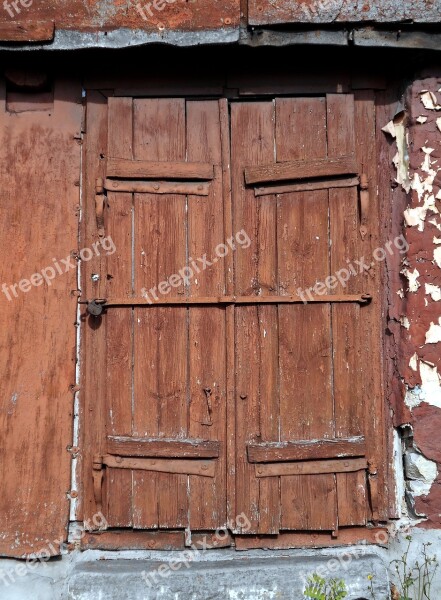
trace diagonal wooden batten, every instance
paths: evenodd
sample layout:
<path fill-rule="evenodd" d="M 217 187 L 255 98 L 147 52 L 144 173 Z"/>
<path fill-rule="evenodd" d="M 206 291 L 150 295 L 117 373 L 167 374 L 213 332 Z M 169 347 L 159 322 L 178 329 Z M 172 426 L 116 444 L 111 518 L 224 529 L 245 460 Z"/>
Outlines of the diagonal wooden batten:
<path fill-rule="evenodd" d="M 111 455 L 104 455 L 102 464 L 110 468 L 123 469 L 130 469 L 175 474 L 198 475 L 206 477 L 215 477 L 215 461 L 209 460 L 175 459 L 161 459 L 139 458 L 124 457 Z"/>
<path fill-rule="evenodd" d="M 205 196 L 209 196 L 209 188 L 210 184 L 206 182 L 185 182 L 163 181 L 148 181 L 112 179 L 106 178 L 104 186 L 106 190 L 118 192 L 141 193 L 162 195 L 173 194 L 184 195 Z"/>
<path fill-rule="evenodd" d="M 164 438 L 143 438 L 119 436 L 108 436 L 107 441 L 107 452 L 111 454 L 130 457 L 136 457 L 151 458 L 155 457 L 166 458 L 218 458 L 220 454 L 220 443 L 216 441 L 201 440 L 195 439 L 185 439 L 181 440 Z"/>
<path fill-rule="evenodd" d="M 285 461 L 311 460 L 322 459 L 334 459 L 348 457 L 363 457 L 366 453 L 365 437 L 361 436 L 355 436 L 350 438 L 319 439 L 315 440 L 304 440 L 289 442 L 250 443 L 247 447 L 248 459 L 250 463 L 265 463 Z"/>
<path fill-rule="evenodd" d="M 107 162 L 107 170 L 106 174 L 107 178 L 112 177 L 126 179 L 173 179 L 196 180 L 212 180 L 214 177 L 214 164 L 190 162 L 164 161 L 133 160 L 117 158 L 109 158 Z"/>
<path fill-rule="evenodd" d="M 257 464 L 255 468 L 257 478 L 266 477 L 282 476 L 305 475 L 334 474 L 334 473 L 353 472 L 367 469 L 368 464 L 366 458 L 357 458 L 355 459 L 319 460 L 315 460 L 296 462 L 270 463 L 266 464 Z"/>
<path fill-rule="evenodd" d="M 256 187 L 254 192 L 256 197 L 277 195 L 278 194 L 298 192 L 313 191 L 325 189 L 339 188 L 354 187 L 360 185 L 360 179 L 357 177 L 349 177 L 344 177 L 322 180 L 318 179 L 314 181 L 303 182 L 299 183 L 290 183 L 278 185 L 272 185 Z"/>
<path fill-rule="evenodd" d="M 250 166 L 245 168 L 245 180 L 247 184 L 263 183 L 268 182 L 327 177 L 342 175 L 353 175 L 357 174 L 357 165 L 354 156 L 342 156 L 344 157 L 288 161 L 254 167 Z"/>

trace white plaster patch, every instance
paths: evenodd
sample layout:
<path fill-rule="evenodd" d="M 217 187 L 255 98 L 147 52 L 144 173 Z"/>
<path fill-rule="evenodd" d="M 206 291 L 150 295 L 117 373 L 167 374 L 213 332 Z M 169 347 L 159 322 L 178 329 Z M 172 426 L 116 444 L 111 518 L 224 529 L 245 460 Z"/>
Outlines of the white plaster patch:
<path fill-rule="evenodd" d="M 441 378 L 435 366 L 420 360 L 420 376 L 422 381 L 421 392 L 419 396 L 420 400 L 424 400 L 428 404 L 441 408 Z"/>
<path fill-rule="evenodd" d="M 427 122 L 428 117 L 424 116 L 418 116 L 416 120 L 419 124 L 423 124 Z"/>
<path fill-rule="evenodd" d="M 410 358 L 409 362 L 409 366 L 412 370 L 416 372 L 418 368 L 418 356 L 416 352 L 415 352 L 413 356 Z"/>
<path fill-rule="evenodd" d="M 441 244 L 441 238 L 434 237 L 433 239 L 433 243 L 436 245 Z"/>
<path fill-rule="evenodd" d="M 410 292 L 416 292 L 420 286 L 421 285 L 418 281 L 418 278 L 420 274 L 416 268 L 415 267 L 414 271 L 410 271 L 410 270 L 406 268 L 401 271 L 401 272 L 408 280 L 408 288 Z"/>
<path fill-rule="evenodd" d="M 404 297 L 404 292 L 402 288 L 401 288 L 396 292 L 399 297 L 402 298 Z"/>
<path fill-rule="evenodd" d="M 401 326 L 402 326 L 408 330 L 410 329 L 410 322 L 407 316 L 401 316 L 400 319 Z"/>
<path fill-rule="evenodd" d="M 420 386 L 415 386 L 415 388 L 407 388 L 404 400 L 407 407 L 411 409 L 415 408 L 421 404 L 423 400 L 422 395 L 422 391 Z"/>
<path fill-rule="evenodd" d="M 438 229 L 441 231 L 441 224 L 437 223 L 435 218 L 434 218 L 430 220 L 429 219 L 429 223 L 433 225 Z"/>
<path fill-rule="evenodd" d="M 391 135 L 396 141 L 397 149 L 397 153 L 393 159 L 397 172 L 396 182 L 402 186 L 407 193 L 411 190 L 411 184 L 409 176 L 409 159 L 407 138 L 405 125 L 404 124 L 404 117 L 398 117 L 395 121 L 391 120 L 386 126 L 382 128 L 382 131 Z"/>
<path fill-rule="evenodd" d="M 434 260 L 438 267 L 441 268 L 441 247 L 434 249 Z"/>
<path fill-rule="evenodd" d="M 440 132 L 441 132 L 441 117 L 436 119 L 436 124 Z"/>
<path fill-rule="evenodd" d="M 415 496 L 428 495 L 433 484 L 437 476 L 437 463 L 426 458 L 420 452 L 412 451 L 408 451 L 405 455 L 406 476 L 408 480 L 409 489 L 413 494 Z"/>
<path fill-rule="evenodd" d="M 441 110 L 441 105 L 438 104 L 438 101 L 436 96 L 433 92 L 429 91 L 426 91 L 421 93 L 421 100 L 425 109 L 430 110 Z"/>
<path fill-rule="evenodd" d="M 441 342 L 441 316 L 439 319 L 439 324 L 437 324 L 433 322 L 431 322 L 429 329 L 426 333 L 426 338 L 425 343 L 428 344 L 435 344 L 439 342 Z"/>
<path fill-rule="evenodd" d="M 440 301 L 441 299 L 441 287 L 436 285 L 425 283 L 425 292 L 426 294 L 431 296 L 432 300 L 436 301 Z"/>

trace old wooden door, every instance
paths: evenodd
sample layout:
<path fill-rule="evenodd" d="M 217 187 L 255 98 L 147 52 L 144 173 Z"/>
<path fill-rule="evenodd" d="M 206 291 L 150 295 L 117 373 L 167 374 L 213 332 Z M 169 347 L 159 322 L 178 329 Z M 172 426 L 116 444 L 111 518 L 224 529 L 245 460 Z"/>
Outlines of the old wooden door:
<path fill-rule="evenodd" d="M 366 174 L 372 189 L 375 185 L 375 163 L 372 159 L 373 101 L 368 95 L 357 102 L 349 93 L 312 98 L 285 98 L 254 102 L 203 100 L 92 97 L 88 107 L 86 174 L 89 198 L 84 231 L 85 242 L 109 249 L 83 266 L 82 299 L 97 301 L 83 318 L 84 516 L 102 510 L 109 530 L 163 531 L 154 543 L 158 547 L 177 545 L 169 537 L 185 530 L 187 543 L 193 533 L 227 526 L 232 534 L 245 540 L 320 531 L 334 540 L 342 531 L 385 518 L 380 357 L 378 271 L 372 263 L 356 273 L 355 264 L 375 244 L 377 222 L 367 211 L 369 194 L 363 193 L 360 207 L 359 176 Z"/>

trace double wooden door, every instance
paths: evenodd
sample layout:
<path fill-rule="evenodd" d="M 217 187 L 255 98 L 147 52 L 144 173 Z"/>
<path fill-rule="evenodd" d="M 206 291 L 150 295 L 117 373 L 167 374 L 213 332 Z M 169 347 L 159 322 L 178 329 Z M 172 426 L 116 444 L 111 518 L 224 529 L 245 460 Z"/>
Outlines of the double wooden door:
<path fill-rule="evenodd" d="M 82 300 L 93 301 L 83 319 L 83 513 L 86 518 L 101 510 L 110 530 L 185 532 L 187 542 L 193 533 L 227 526 L 232 536 L 278 536 L 290 532 L 323 532 L 336 539 L 344 528 L 362 527 L 385 518 L 381 376 L 380 304 L 377 265 L 356 273 L 355 262 L 372 250 L 378 232 L 375 214 L 375 167 L 370 146 L 374 132 L 373 101 L 368 96 L 359 100 L 349 93 L 314 97 L 245 101 L 127 98 L 91 99 L 88 106 L 86 173 L 88 194 L 84 230 L 84 245 L 102 242 L 100 255 L 82 266 Z M 360 205 L 360 176 L 366 174 L 371 188 Z"/>

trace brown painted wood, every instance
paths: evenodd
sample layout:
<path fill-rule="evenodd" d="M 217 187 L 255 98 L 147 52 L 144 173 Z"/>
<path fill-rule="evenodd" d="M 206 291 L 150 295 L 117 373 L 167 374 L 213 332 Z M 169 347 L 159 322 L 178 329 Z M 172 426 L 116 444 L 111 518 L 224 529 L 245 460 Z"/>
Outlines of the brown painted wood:
<path fill-rule="evenodd" d="M 293 442 L 278 442 L 255 444 L 248 444 L 248 460 L 253 463 L 266 463 L 282 461 L 309 460 L 330 458 L 351 457 L 360 457 L 365 456 L 365 440 L 363 436 L 345 439 L 332 439 L 308 440 Z"/>
<path fill-rule="evenodd" d="M 181 179 L 212 180 L 214 176 L 213 171 L 213 165 L 208 163 L 169 161 L 126 160 L 122 157 L 118 157 L 112 154 L 107 161 L 107 177 L 134 179 Z"/>
<path fill-rule="evenodd" d="M 188 309 L 189 363 L 189 436 L 225 441 L 226 411 L 226 331 L 225 308 L 221 306 L 194 307 Z M 207 199 L 194 196 L 188 196 L 188 240 L 189 256 L 193 258 L 202 256 L 206 253 L 212 253 L 217 244 L 225 242 L 222 167 L 222 150 L 219 103 L 211 101 L 187 101 L 187 160 L 214 164 L 214 179 L 210 187 L 210 193 Z M 226 467 L 224 450 L 216 463 L 216 477 L 212 480 L 190 477 L 189 482 L 190 489 L 189 502 L 190 526 L 191 530 L 214 529 L 226 520 Z M 220 260 L 190 280 L 187 294 L 192 298 L 225 293 L 225 262 Z"/>
<path fill-rule="evenodd" d="M 255 466 L 256 477 L 260 478 L 267 477 L 286 476 L 309 475 L 341 473 L 361 471 L 366 471 L 367 467 L 367 462 L 365 458 L 354 458 L 356 459 L 316 460 L 312 460 L 288 463 L 290 462 L 261 464 Z"/>
<path fill-rule="evenodd" d="M 279 488 L 277 481 L 259 481 L 247 459 L 246 445 L 259 439 L 267 441 L 274 439 L 278 432 L 277 359 L 277 306 L 251 306 L 235 307 L 236 389 L 236 509 L 238 514 L 245 512 L 251 524 L 251 531 L 279 532 L 280 517 Z M 275 225 L 276 207 L 272 198 L 255 199 L 253 189 L 245 189 L 243 171 L 247 164 L 266 164 L 274 159 L 274 106 L 272 102 L 233 104 L 231 108 L 232 134 L 232 191 L 234 228 L 238 231 L 243 228 L 250 235 L 251 243 L 250 248 L 235 255 L 235 292 L 237 296 L 254 294 L 277 295 L 276 229 Z"/>
<path fill-rule="evenodd" d="M 98 548 L 104 550 L 156 550 L 185 550 L 185 533 L 181 531 L 136 531 L 124 529 L 126 530 L 116 530 L 91 533 L 86 533 L 81 541 L 82 550 Z"/>
<path fill-rule="evenodd" d="M 91 475 L 94 454 L 103 455 L 105 450 L 107 400 L 106 395 L 107 380 L 106 375 L 106 321 L 96 328 L 95 323 L 85 315 L 81 322 L 81 360 L 83 367 L 81 371 L 81 388 L 79 393 L 81 426 L 80 431 L 80 452 L 78 456 L 78 473 L 82 473 L 82 486 L 80 490 L 77 520 L 87 520 L 91 522 L 97 511 L 92 487 L 93 483 Z M 81 222 L 80 239 L 81 247 L 90 248 L 98 239 L 95 208 L 96 179 L 104 176 L 105 162 L 99 158 L 107 153 L 108 102 L 100 93 L 92 91 L 87 96 L 84 170 L 84 217 Z M 98 281 L 92 278 L 93 274 L 107 273 L 106 268 L 107 256 L 100 252 L 99 256 L 94 255 L 90 261 L 81 262 L 81 289 L 85 297 L 92 297 L 106 295 L 107 279 L 101 276 Z M 97 368 L 96 357 L 101 358 L 100 368 Z"/>
<path fill-rule="evenodd" d="M 1 528 L 0 555 L 24 558 L 29 554 L 39 554 L 51 539 L 56 553 L 67 536 L 69 507 L 65 491 L 71 489 L 71 454 L 65 449 L 72 441 L 73 392 L 70 387 L 75 385 L 76 296 L 69 291 L 77 289 L 75 260 L 70 271 L 54 277 L 50 286 L 43 282 L 37 287 L 25 285 L 26 292 L 20 291 L 18 283 L 54 264 L 53 259 L 65 259 L 78 249 L 78 219 L 79 187 L 75 186 L 80 166 L 80 147 L 72 137 L 82 127 L 81 84 L 72 78 L 71 82 L 55 82 L 54 109 L 51 113 L 27 112 L 11 116 L 5 109 L 5 86 L 0 83 L 0 151 L 2 170 L 0 201 L 2 260 L 0 266 L 1 282 L 9 286 L 16 284 L 15 293 L 10 289 L 10 299 L 2 292 L 0 303 L 0 358 L 1 372 L 0 429 L 1 433 L 0 466 L 2 489 L 0 500 Z"/>
<path fill-rule="evenodd" d="M 55 25 L 54 21 L 50 20 L 45 22 L 29 20 L 25 22 L 18 22 L 15 20 L 5 21 L 0 23 L 0 41 L 21 43 L 28 42 L 48 42 L 52 41 L 54 37 Z"/>
<path fill-rule="evenodd" d="M 384 367 L 386 363 L 382 341 L 384 337 L 384 298 L 385 280 L 384 263 L 373 261 L 374 265 L 370 271 L 364 275 L 364 281 L 369 284 L 370 293 L 376 294 L 377 298 L 369 308 L 368 313 L 362 312 L 363 318 L 361 322 L 361 337 L 364 345 L 370 348 L 369 360 L 365 362 L 365 368 L 362 372 L 363 378 L 363 394 L 366 399 L 364 406 L 364 419 L 369 458 L 377 465 L 378 512 L 380 521 L 388 519 L 388 490 L 387 469 L 386 424 L 391 416 L 385 402 L 384 381 Z M 369 181 L 370 195 L 370 217 L 368 223 L 368 234 L 364 241 L 360 241 L 360 253 L 365 256 L 371 256 L 375 249 L 382 246 L 384 232 L 380 226 L 382 222 L 380 215 L 379 196 L 376 192 L 378 184 L 378 175 L 381 171 L 376 153 L 376 119 L 375 92 L 368 90 L 355 92 L 355 127 L 357 159 Z"/>
<path fill-rule="evenodd" d="M 388 530 L 385 528 L 348 527 L 350 528 L 339 530 L 339 537 L 333 537 L 330 533 L 324 532 L 282 532 L 277 536 L 259 535 L 261 536 L 235 536 L 235 545 L 237 550 L 243 550 L 263 548 L 268 549 L 282 549 L 308 547 L 314 548 L 360 544 L 375 544 L 383 546 L 387 545 L 389 537 Z"/>
<path fill-rule="evenodd" d="M 360 375 L 366 366 L 362 356 L 362 347 L 360 331 L 361 320 L 369 316 L 369 312 L 361 312 L 358 306 L 332 306 L 332 311 L 334 366 L 334 392 L 336 431 L 336 436 L 366 435 L 364 423 L 364 404 L 366 400 L 362 392 L 361 379 Z M 359 245 L 358 193 L 355 189 L 331 190 L 329 196 L 331 246 L 330 250 L 332 274 L 361 256 Z M 327 107 L 328 155 L 335 157 L 355 152 L 355 124 L 354 99 L 352 95 L 327 95 Z M 362 525 L 366 523 L 366 478 L 364 473 L 337 474 L 337 487 L 339 511 L 339 526 Z M 349 279 L 345 286 L 338 284 L 332 293 L 355 293 L 365 284 L 360 275 Z"/>
<path fill-rule="evenodd" d="M 147 181 L 119 180 L 105 179 L 105 189 L 123 192 L 140 193 L 148 193 L 161 195 L 164 194 L 176 194 L 187 195 L 208 196 L 209 192 L 209 184 L 205 183 L 190 182 L 186 183 L 178 182 L 156 181 L 149 182 Z"/>
<path fill-rule="evenodd" d="M 190 437 L 188 430 L 188 329 L 186 307 L 153 307 L 148 311 L 138 308 L 134 308 L 134 401 L 133 434 L 137 436 L 166 437 Z M 140 297 L 143 286 L 148 289 L 186 265 L 186 230 L 185 199 L 177 195 L 165 195 L 160 202 L 154 194 L 135 194 L 134 274 L 136 295 Z M 141 99 L 134 99 L 134 156 L 137 161 L 170 162 L 184 162 L 186 158 L 186 112 L 184 99 Z M 169 528 L 188 527 L 188 476 L 176 474 L 148 474 L 139 471 L 134 473 L 134 511 L 136 528 Z M 170 296 L 179 297 L 185 294 L 184 285 L 171 289 Z"/>
<path fill-rule="evenodd" d="M 357 166 L 353 156 L 345 156 L 337 158 L 311 158 L 299 161 L 292 161 L 286 160 L 256 167 L 249 167 L 245 168 L 245 180 L 247 184 L 251 184 L 278 181 L 315 178 L 328 176 L 332 177 L 340 175 L 355 175 L 357 172 Z"/>
<path fill-rule="evenodd" d="M 105 386 L 107 403 L 106 416 L 106 432 L 111 435 L 130 435 L 132 431 L 132 374 L 133 316 L 131 311 L 124 308 L 119 308 L 106 315 L 106 347 L 104 353 L 106 361 L 106 379 Z M 132 194 L 109 192 L 106 220 L 106 235 L 110 235 L 117 250 L 107 257 L 106 271 L 99 275 L 107 282 L 107 294 L 131 296 L 133 292 L 132 277 L 132 221 L 133 201 Z M 132 486 L 132 473 L 124 470 L 112 470 L 107 472 L 105 477 L 106 509 L 104 513 L 110 527 L 120 527 L 133 526 Z M 110 98 L 108 102 L 108 150 L 107 154 L 111 155 L 117 152 L 128 159 L 132 157 L 132 99 Z"/>
<path fill-rule="evenodd" d="M 304 183 L 279 185 L 260 187 L 255 187 L 255 196 L 271 195 L 294 192 L 309 191 L 334 188 L 343 188 L 357 186 L 359 185 L 359 177 L 346 177 L 344 178 L 337 178 L 327 179 L 323 181 L 318 180 L 316 181 Z"/>
<path fill-rule="evenodd" d="M 109 436 L 107 439 L 107 452 L 115 455 L 136 457 L 189 458 L 217 458 L 220 453 L 220 444 L 216 441 L 211 441 L 194 439 L 182 440 L 158 438 L 155 439 L 147 438 L 123 437 Z"/>
<path fill-rule="evenodd" d="M 103 456 L 103 464 L 114 469 L 124 469 L 148 471 L 170 474 L 177 474 L 196 475 L 204 477 L 214 477 L 215 473 L 215 463 L 209 460 L 185 459 L 157 459 L 124 457 L 109 455 Z"/>
<path fill-rule="evenodd" d="M 331 322 L 330 305 L 313 304 L 302 306 L 279 306 L 279 324 L 280 416 L 281 424 L 280 441 L 289 441 L 335 437 L 333 418 Z M 298 287 L 307 288 L 329 275 L 328 204 L 328 191 L 320 190 L 315 192 L 300 192 L 282 195 L 277 198 L 278 222 L 278 258 L 280 291 L 287 295 L 295 293 Z M 326 146 L 326 104 L 324 98 L 276 99 L 276 149 L 278 161 L 296 160 L 300 163 L 314 159 L 327 161 Z M 334 530 L 337 524 L 337 501 L 334 474 L 291 476 L 281 477 L 282 528 L 293 530 Z"/>

